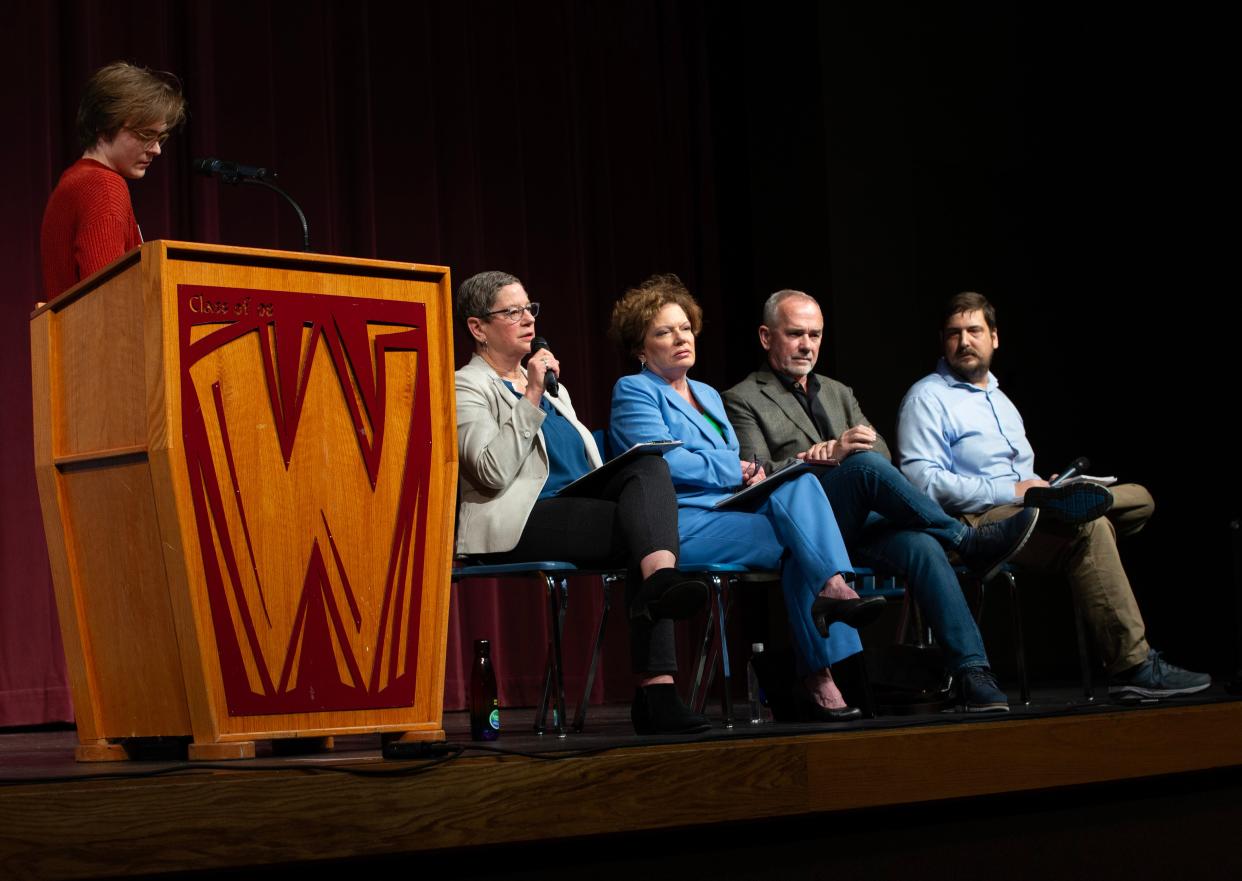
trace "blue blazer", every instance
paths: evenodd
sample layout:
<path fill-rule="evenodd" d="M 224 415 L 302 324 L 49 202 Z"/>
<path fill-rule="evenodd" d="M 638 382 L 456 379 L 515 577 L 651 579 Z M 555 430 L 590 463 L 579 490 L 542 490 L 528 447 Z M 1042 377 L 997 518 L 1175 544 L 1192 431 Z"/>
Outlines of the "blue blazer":
<path fill-rule="evenodd" d="M 639 373 L 622 377 L 614 386 L 610 423 L 610 439 L 614 450 L 622 451 L 639 442 L 674 439 L 683 441 L 683 446 L 665 454 L 680 506 L 709 508 L 719 499 L 735 492 L 742 484 L 738 439 L 728 420 L 720 394 L 709 385 L 689 379 L 692 393 L 701 406 L 723 429 L 724 437 L 661 377 L 645 369 Z"/>

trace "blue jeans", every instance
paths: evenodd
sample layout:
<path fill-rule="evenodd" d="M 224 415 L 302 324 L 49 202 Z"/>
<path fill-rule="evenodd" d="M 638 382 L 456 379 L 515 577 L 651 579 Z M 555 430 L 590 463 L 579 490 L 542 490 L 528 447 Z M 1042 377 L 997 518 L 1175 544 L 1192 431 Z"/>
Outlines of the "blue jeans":
<path fill-rule="evenodd" d="M 727 563 L 780 571 L 799 675 L 806 675 L 862 651 L 857 631 L 840 622 L 833 623 L 825 640 L 814 626 L 810 608 L 827 580 L 836 573 L 852 574 L 853 570 L 831 506 L 818 480 L 809 473 L 793 479 L 774 491 L 754 513 L 713 510 L 689 506 L 679 508 L 679 529 L 681 541 L 681 563 Z"/>
<path fill-rule="evenodd" d="M 824 471 L 819 478 L 834 512 L 842 535 L 856 563 L 904 576 L 924 615 L 943 650 L 947 669 L 954 672 L 966 667 L 989 665 L 983 641 L 943 548 L 958 546 L 968 528 L 911 485 L 884 457 L 871 451 L 850 454 L 839 466 Z"/>

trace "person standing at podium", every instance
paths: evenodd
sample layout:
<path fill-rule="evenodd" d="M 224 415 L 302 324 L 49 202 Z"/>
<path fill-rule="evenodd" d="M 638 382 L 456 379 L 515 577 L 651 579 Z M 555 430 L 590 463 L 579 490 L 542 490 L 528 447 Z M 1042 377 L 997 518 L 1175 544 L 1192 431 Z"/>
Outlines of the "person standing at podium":
<path fill-rule="evenodd" d="M 83 155 L 63 173 L 45 209 L 41 232 L 41 252 L 45 299 L 50 299 L 142 243 L 141 233 L 135 218 L 126 181 L 142 179 L 172 131 L 185 120 L 186 103 L 176 76 L 116 61 L 96 71 L 87 82 L 75 123 Z"/>

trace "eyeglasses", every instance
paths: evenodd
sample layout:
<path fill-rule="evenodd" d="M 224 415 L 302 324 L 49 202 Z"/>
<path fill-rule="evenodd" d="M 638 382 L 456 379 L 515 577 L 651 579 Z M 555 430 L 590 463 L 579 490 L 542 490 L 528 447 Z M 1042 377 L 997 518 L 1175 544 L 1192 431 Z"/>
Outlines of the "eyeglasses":
<path fill-rule="evenodd" d="M 161 146 L 167 141 L 170 136 L 171 132 L 167 131 L 159 132 L 147 129 L 137 129 L 126 126 L 125 129 L 131 133 L 145 148 L 149 148 L 152 144 L 157 144 Z"/>
<path fill-rule="evenodd" d="M 484 317 L 500 316 L 510 323 L 516 323 L 520 321 L 524 312 L 529 313 L 532 319 L 536 318 L 540 310 L 540 303 L 536 302 L 532 302 L 522 306 L 516 306 L 484 313 Z"/>

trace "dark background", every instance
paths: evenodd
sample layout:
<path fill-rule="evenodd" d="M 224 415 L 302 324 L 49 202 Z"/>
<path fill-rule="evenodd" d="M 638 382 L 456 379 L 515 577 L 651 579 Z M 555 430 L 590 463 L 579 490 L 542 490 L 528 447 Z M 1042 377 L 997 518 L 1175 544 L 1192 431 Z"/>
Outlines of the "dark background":
<path fill-rule="evenodd" d="M 1222 674 L 1237 665 L 1228 521 L 1239 513 L 1235 453 L 1237 286 L 1225 244 L 1237 194 L 1223 18 L 1178 11 L 993 3 L 845 3 L 577 2 L 288 3 L 250 2 L 8 3 L 0 66 L 0 104 L 5 110 L 0 316 L 0 725 L 67 718 L 68 706 L 33 477 L 30 432 L 28 313 L 41 292 L 37 237 L 43 206 L 61 171 L 77 157 L 71 122 L 84 79 L 118 57 L 180 74 L 189 100 L 190 120 L 131 193 L 144 236 L 298 249 L 301 235 L 291 210 L 265 193 L 191 176 L 190 159 L 211 155 L 271 167 L 308 212 L 314 251 L 449 265 L 457 281 L 486 268 L 513 271 L 544 306 L 539 330 L 553 342 L 583 421 L 603 426 L 612 382 L 631 366 L 603 340 L 610 306 L 624 289 L 655 272 L 678 272 L 707 311 L 695 377 L 726 389 L 759 362 L 754 330 L 763 298 L 783 286 L 817 295 L 829 322 L 820 368 L 853 387 L 871 418 L 890 439 L 901 394 L 935 365 L 939 305 L 964 288 L 985 292 L 1001 313 L 997 376 L 1023 413 L 1044 476 L 1083 454 L 1099 472 L 1145 483 L 1157 498 L 1157 517 L 1125 553 L 1152 641 L 1181 664 Z M 462 701 L 462 641 L 491 634 L 502 653 L 502 701 L 533 703 L 542 651 L 537 605 L 519 591 L 463 590 L 450 646 L 449 705 Z M 1027 631 L 1039 676 L 1073 672 L 1072 629 L 1064 587 L 1031 583 L 1051 597 L 1034 601 Z M 595 697 L 627 696 L 623 626 L 610 632 L 608 674 Z M 996 660 L 1003 621 L 984 623 Z"/>

